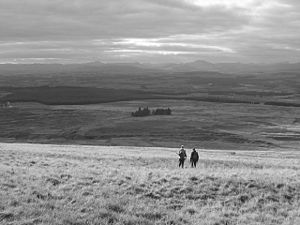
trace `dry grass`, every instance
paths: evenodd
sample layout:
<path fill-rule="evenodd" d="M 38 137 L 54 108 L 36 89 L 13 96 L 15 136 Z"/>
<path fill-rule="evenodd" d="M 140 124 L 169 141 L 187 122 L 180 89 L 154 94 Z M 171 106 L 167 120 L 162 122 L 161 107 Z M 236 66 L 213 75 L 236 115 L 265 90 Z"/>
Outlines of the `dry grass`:
<path fill-rule="evenodd" d="M 0 144 L 0 224 L 11 225 L 22 225 L 49 224 L 61 225 L 114 224 L 131 225 L 164 224 L 168 225 L 187 224 L 228 225 L 232 224 L 295 225 L 300 224 L 300 152 L 294 151 L 285 152 L 281 151 L 257 152 L 243 151 L 234 153 L 227 151 L 200 151 L 201 162 L 196 170 L 188 168 L 181 170 L 177 168 L 176 149 L 158 148 L 110 147 L 43 145 L 19 144 Z"/>

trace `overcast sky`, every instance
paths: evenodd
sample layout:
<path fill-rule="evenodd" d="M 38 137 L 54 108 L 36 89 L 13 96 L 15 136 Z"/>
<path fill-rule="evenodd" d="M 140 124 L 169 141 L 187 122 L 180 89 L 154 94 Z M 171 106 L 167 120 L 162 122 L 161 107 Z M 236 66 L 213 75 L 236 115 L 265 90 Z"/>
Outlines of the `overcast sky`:
<path fill-rule="evenodd" d="M 50 63 L 54 62 L 71 63 L 94 61 L 113 62 L 186 62 L 200 59 L 215 62 L 258 62 L 267 63 L 287 61 L 292 62 L 300 62 L 300 0 L 295 0 L 0 0 L 0 63 L 12 62 L 17 63 Z"/>

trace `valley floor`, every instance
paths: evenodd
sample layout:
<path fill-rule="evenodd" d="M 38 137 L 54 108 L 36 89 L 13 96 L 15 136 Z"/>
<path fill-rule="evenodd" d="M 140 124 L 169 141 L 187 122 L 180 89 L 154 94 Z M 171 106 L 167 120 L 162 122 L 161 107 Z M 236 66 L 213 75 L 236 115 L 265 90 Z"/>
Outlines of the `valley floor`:
<path fill-rule="evenodd" d="M 184 224 L 210 225 L 251 224 L 274 225 L 278 224 L 291 225 L 300 224 L 300 151 L 295 150 L 283 151 L 223 151 L 199 149 L 200 158 L 199 167 L 193 170 L 187 162 L 185 170 L 177 168 L 178 161 L 175 148 L 143 147 L 115 147 L 67 145 L 0 143 L 0 224 L 11 225 L 30 225 L 41 224 L 48 225 L 53 224 L 58 225 L 117 224 L 128 225 L 161 224 L 171 225 Z"/>

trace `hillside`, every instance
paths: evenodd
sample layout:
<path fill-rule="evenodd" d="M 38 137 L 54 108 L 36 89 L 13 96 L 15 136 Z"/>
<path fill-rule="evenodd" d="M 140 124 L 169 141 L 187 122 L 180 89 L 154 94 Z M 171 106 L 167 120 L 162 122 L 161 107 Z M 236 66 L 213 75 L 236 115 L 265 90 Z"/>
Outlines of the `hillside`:
<path fill-rule="evenodd" d="M 153 146 L 175 147 L 183 143 L 193 145 L 202 145 L 206 148 L 229 149 L 250 149 L 293 148 L 299 145 L 300 139 L 299 117 L 300 103 L 300 72 L 253 73 L 233 74 L 209 71 L 175 72 L 165 70 L 155 71 L 151 68 L 146 68 L 141 64 L 118 64 L 114 69 L 110 65 L 99 63 L 80 65 L 33 65 L 29 65 L 22 71 L 24 65 L 8 65 L 12 69 L 19 68 L 19 71 L 0 72 L 0 140 L 10 142 L 67 143 L 111 145 Z M 147 118 L 132 118 L 131 113 L 136 111 L 140 107 L 148 107 L 153 108 L 170 108 L 173 112 L 171 117 L 158 116 Z M 13 107 L 5 107 L 9 101 Z M 138 68 L 133 73 L 132 67 Z M 36 66 L 38 70 L 32 69 Z"/>
<path fill-rule="evenodd" d="M 64 145 L 14 144 L 0 143 L 0 224 L 9 224 L 80 225 L 89 224 L 148 225 L 152 224 L 213 225 L 237 224 L 250 225 L 295 225 L 300 223 L 299 209 L 300 195 L 300 158 L 299 151 L 224 151 L 199 149 L 200 157 L 198 168 L 192 170 L 187 162 L 186 169 L 177 169 L 177 148 L 113 147 Z"/>

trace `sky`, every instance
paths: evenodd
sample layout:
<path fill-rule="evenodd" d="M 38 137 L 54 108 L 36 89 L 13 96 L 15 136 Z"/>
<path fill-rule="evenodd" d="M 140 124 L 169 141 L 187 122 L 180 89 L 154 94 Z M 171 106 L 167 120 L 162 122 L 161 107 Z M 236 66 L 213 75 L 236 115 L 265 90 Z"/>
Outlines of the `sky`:
<path fill-rule="evenodd" d="M 111 62 L 176 63 L 204 60 L 214 62 L 269 63 L 284 62 L 300 62 L 300 0 L 294 0 L 0 0 L 0 63 L 81 63 L 93 61 Z"/>

